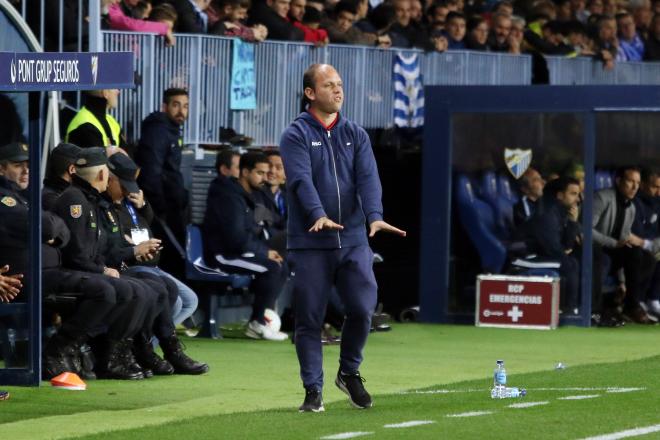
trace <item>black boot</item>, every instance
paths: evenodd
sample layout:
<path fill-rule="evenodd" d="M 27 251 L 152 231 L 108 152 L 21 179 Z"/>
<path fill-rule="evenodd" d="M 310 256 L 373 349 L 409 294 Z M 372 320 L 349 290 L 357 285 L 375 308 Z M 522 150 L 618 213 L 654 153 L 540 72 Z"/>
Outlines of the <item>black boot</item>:
<path fill-rule="evenodd" d="M 174 367 L 167 361 L 158 356 L 155 352 L 152 344 L 147 337 L 136 337 L 134 344 L 134 351 L 136 359 L 143 368 L 147 368 L 153 371 L 153 374 L 158 375 L 170 375 L 174 373 Z"/>
<path fill-rule="evenodd" d="M 94 371 L 95 359 L 91 347 L 87 343 L 83 343 L 78 346 L 80 354 L 81 364 L 80 377 L 85 380 L 93 380 L 98 379 Z"/>
<path fill-rule="evenodd" d="M 132 339 L 128 338 L 123 341 L 123 354 L 126 364 L 131 371 L 142 372 L 145 379 L 153 377 L 154 375 L 153 371 L 150 368 L 141 366 L 136 359 L 133 350 L 134 344 Z"/>
<path fill-rule="evenodd" d="M 208 372 L 209 366 L 205 363 L 198 362 L 187 356 L 184 352 L 184 348 L 174 333 L 170 337 L 160 339 L 160 344 L 164 354 L 164 358 L 174 367 L 174 372 L 177 374 L 185 374 L 196 375 Z"/>
<path fill-rule="evenodd" d="M 101 364 L 102 369 L 98 372 L 105 378 L 111 379 L 134 380 L 144 379 L 144 375 L 142 371 L 131 367 L 126 356 L 125 341 L 108 340 L 104 358 L 104 360 Z"/>
<path fill-rule="evenodd" d="M 77 374 L 82 370 L 79 349 L 76 340 L 69 338 L 62 334 L 58 333 L 49 338 L 43 351 L 43 367 L 42 376 L 44 380 L 49 380 L 65 372 L 72 372 Z"/>

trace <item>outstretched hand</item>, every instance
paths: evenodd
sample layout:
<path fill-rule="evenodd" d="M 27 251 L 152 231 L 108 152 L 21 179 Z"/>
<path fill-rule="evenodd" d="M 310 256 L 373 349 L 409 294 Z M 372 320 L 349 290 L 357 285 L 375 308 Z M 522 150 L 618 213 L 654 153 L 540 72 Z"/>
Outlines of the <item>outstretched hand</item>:
<path fill-rule="evenodd" d="M 405 238 L 406 234 L 406 231 L 397 228 L 381 220 L 376 220 L 370 224 L 370 230 L 369 237 L 374 237 L 377 232 L 381 231 L 395 234 Z"/>
<path fill-rule="evenodd" d="M 9 271 L 9 267 L 10 266 L 6 265 L 0 268 L 0 302 L 9 302 L 13 300 L 20 292 L 22 285 L 21 279 L 23 278 L 23 274 L 17 274 L 8 276 L 3 275 Z"/>
<path fill-rule="evenodd" d="M 327 217 L 320 217 L 309 230 L 309 232 L 318 232 L 325 229 L 334 230 L 343 230 L 344 228 L 343 226 L 334 222 Z"/>

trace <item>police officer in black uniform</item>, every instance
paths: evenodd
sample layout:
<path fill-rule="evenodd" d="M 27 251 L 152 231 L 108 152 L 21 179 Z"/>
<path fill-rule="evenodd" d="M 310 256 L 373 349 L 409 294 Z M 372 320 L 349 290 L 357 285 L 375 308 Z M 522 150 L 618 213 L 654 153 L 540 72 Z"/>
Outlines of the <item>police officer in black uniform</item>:
<path fill-rule="evenodd" d="M 65 251 L 65 260 L 69 266 L 107 274 L 114 283 L 120 283 L 128 287 L 139 300 L 141 305 L 141 318 L 130 336 L 136 336 L 142 349 L 151 351 L 141 358 L 142 366 L 135 361 L 132 350 L 133 341 L 128 337 L 119 342 L 110 339 L 108 360 L 112 359 L 116 345 L 121 358 L 135 371 L 142 371 L 143 375 L 180 373 L 187 374 L 200 374 L 208 371 L 208 366 L 194 361 L 186 356 L 181 345 L 175 335 L 170 313 L 169 302 L 171 297 L 176 295 L 176 287 L 170 282 L 148 274 L 134 277 L 125 271 L 120 277 L 119 271 L 124 268 L 126 261 L 147 255 L 154 250 L 148 246 L 123 247 L 119 245 L 118 228 L 114 215 L 109 209 L 110 204 L 101 195 L 107 188 L 108 175 L 107 158 L 105 149 L 96 147 L 83 150 L 76 164 L 76 172 L 73 176 L 71 187 L 64 191 L 56 203 L 56 212 L 65 219 L 72 232 L 72 238 Z M 156 332 L 169 363 L 157 358 L 149 342 L 152 329 L 160 330 Z M 169 324 L 165 318 L 160 320 L 165 314 L 169 319 Z"/>
<path fill-rule="evenodd" d="M 60 143 L 56 148 L 51 151 L 48 161 L 46 176 L 43 182 L 42 201 L 42 205 L 43 209 L 51 210 L 59 196 L 70 186 L 73 174 L 75 174 L 75 163 L 81 150 L 77 145 L 66 143 Z"/>
<path fill-rule="evenodd" d="M 184 353 L 182 345 L 176 335 L 171 310 L 178 297 L 178 286 L 168 277 L 144 271 L 133 270 L 131 266 L 158 258 L 160 240 L 150 239 L 136 245 L 129 244 L 122 235 L 122 229 L 119 222 L 120 214 L 107 191 L 98 203 L 102 212 L 100 224 L 108 236 L 108 245 L 105 250 L 106 262 L 112 266 L 124 266 L 124 273 L 150 284 L 159 295 L 148 321 L 141 332 L 135 336 L 134 351 L 140 364 L 150 369 L 156 374 L 204 374 L 209 368 L 207 364 L 193 360 Z M 112 173 L 122 175 L 127 169 L 136 171 L 137 167 L 130 158 L 122 153 L 115 153 L 108 164 Z M 151 342 L 153 334 L 158 338 L 165 360 L 161 359 L 154 351 Z M 165 295 L 161 294 L 158 284 L 166 288 Z"/>
<path fill-rule="evenodd" d="M 48 294 L 65 293 L 78 299 L 76 310 L 64 322 L 58 333 L 49 340 L 44 349 L 43 375 L 46 380 L 66 371 L 80 372 L 86 380 L 96 378 L 90 365 L 83 366 L 80 354 L 80 347 L 89 339 L 110 328 L 110 332 L 121 332 L 121 323 L 114 325 L 118 318 L 124 315 L 127 304 L 118 304 L 115 288 L 102 277 L 94 274 L 61 269 L 60 248 L 68 243 L 70 236 L 69 231 L 62 219 L 45 210 L 42 216 L 42 262 L 43 290 Z M 27 189 L 29 172 L 27 146 L 23 144 L 14 143 L 0 147 L 0 230 L 4 239 L 0 243 L 0 253 L 13 272 L 24 272 L 28 270 L 29 253 L 28 244 L 29 205 L 23 193 Z"/>
<path fill-rule="evenodd" d="M 54 210 L 65 222 L 71 231 L 71 238 L 64 250 L 64 263 L 67 268 L 105 275 L 107 280 L 114 286 L 117 293 L 118 302 L 132 302 L 131 310 L 119 319 L 125 324 L 123 333 L 119 335 L 108 333 L 106 347 L 102 350 L 101 363 L 96 367 L 103 375 L 110 378 L 131 379 L 140 379 L 150 376 L 154 373 L 137 365 L 132 353 L 132 337 L 142 329 L 156 298 L 145 283 L 126 277 L 120 277 L 118 270 L 107 265 L 102 251 L 107 245 L 108 238 L 100 224 L 101 211 L 98 205 L 102 193 L 106 189 L 108 176 L 107 159 L 104 148 L 89 148 L 80 152 L 76 165 L 76 173 L 72 178 L 72 184 L 60 196 L 55 203 Z"/>

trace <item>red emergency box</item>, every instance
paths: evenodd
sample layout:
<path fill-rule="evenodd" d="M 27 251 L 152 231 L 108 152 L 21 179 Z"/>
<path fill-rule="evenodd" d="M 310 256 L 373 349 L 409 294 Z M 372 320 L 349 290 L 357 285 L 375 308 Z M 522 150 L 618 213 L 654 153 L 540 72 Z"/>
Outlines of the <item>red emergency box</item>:
<path fill-rule="evenodd" d="M 536 329 L 553 329 L 557 327 L 559 320 L 559 303 L 560 279 L 553 277 L 530 276 L 486 275 L 477 275 L 475 322 L 476 326 Z"/>

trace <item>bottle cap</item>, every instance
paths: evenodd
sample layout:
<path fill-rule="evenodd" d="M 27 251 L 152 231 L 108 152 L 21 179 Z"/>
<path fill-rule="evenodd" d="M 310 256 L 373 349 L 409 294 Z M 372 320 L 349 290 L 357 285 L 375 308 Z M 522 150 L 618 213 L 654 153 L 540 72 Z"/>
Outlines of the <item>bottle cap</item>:
<path fill-rule="evenodd" d="M 495 362 L 499 365 L 500 364 L 504 364 L 504 361 L 502 360 L 498 360 Z"/>
<path fill-rule="evenodd" d="M 527 393 L 526 389 L 522 388 L 520 390 L 520 396 L 524 396 L 522 397 L 526 396 Z"/>

